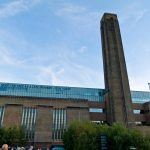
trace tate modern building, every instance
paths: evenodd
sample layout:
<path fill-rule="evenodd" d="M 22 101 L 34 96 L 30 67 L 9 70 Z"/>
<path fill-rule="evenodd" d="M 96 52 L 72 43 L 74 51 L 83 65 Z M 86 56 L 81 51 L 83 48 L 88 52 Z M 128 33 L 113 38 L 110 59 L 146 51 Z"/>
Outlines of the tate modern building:
<path fill-rule="evenodd" d="M 100 26 L 102 46 L 103 62 L 105 85 L 105 89 L 87 88 L 68 87 L 58 86 L 37 85 L 27 84 L 5 83 L 0 83 L 0 127 L 20 126 L 24 126 L 29 145 L 30 144 L 38 145 L 39 144 L 43 146 L 57 144 L 62 144 L 62 138 L 63 134 L 72 121 L 77 120 L 81 121 L 86 120 L 97 123 L 106 123 L 110 125 L 116 122 L 122 123 L 129 128 L 135 128 L 141 131 L 145 134 L 150 132 L 150 92 L 142 91 L 131 91 L 129 84 L 127 71 L 120 31 L 117 15 L 113 14 L 105 13 L 101 20 Z"/>

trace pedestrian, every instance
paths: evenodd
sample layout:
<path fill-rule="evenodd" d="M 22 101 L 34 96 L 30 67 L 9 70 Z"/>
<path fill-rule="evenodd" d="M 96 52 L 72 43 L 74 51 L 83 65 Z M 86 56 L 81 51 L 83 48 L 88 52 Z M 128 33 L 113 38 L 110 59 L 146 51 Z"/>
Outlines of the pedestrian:
<path fill-rule="evenodd" d="M 2 146 L 2 150 L 8 150 L 8 145 L 7 144 L 3 144 Z"/>
<path fill-rule="evenodd" d="M 31 145 L 29 149 L 29 150 L 33 150 L 33 146 Z"/>

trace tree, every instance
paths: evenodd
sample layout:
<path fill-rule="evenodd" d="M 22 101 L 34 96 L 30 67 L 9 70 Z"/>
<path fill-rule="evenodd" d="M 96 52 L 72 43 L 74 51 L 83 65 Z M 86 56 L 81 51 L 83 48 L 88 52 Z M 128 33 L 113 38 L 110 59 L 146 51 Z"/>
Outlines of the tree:
<path fill-rule="evenodd" d="M 5 144 L 5 129 L 4 128 L 0 128 L 0 144 L 1 146 L 4 142 Z"/>
<path fill-rule="evenodd" d="M 136 147 L 138 149 L 142 150 L 146 150 L 150 149 L 150 139 L 149 137 L 145 137 L 139 132 L 135 130 L 131 130 L 125 127 L 121 124 L 116 123 L 111 126 L 105 125 L 98 125 L 93 123 L 87 122 L 73 122 L 69 127 L 65 133 L 63 139 L 65 147 L 66 150 L 94 150 L 101 149 L 100 146 L 101 146 L 100 143 L 101 143 L 100 138 L 101 135 L 105 135 L 108 139 L 108 141 L 109 149 L 114 150 L 127 150 L 131 147 L 130 146 Z"/>
<path fill-rule="evenodd" d="M 10 145 L 15 146 L 13 145 L 23 146 L 27 141 L 25 138 L 25 131 L 23 127 L 19 127 L 13 126 L 14 127 L 4 128 L 5 127 L 0 128 L 0 145 L 4 144 L 5 143 L 9 144 Z"/>
<path fill-rule="evenodd" d="M 68 129 L 64 134 L 63 139 L 65 147 L 66 150 L 96 150 L 98 149 L 97 134 L 97 126 L 95 124 L 91 124 L 90 122 L 81 123 L 83 122 L 73 122 Z"/>

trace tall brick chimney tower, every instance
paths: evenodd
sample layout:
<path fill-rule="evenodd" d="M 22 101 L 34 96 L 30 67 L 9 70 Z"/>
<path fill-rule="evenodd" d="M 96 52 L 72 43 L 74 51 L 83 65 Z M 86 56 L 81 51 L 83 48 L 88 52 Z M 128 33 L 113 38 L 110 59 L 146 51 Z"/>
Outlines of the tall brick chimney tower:
<path fill-rule="evenodd" d="M 124 125 L 129 126 L 133 124 L 134 122 L 134 118 L 133 113 L 131 96 L 129 84 L 127 71 L 122 42 L 119 25 L 118 19 L 116 14 L 104 13 L 104 14 L 101 20 L 101 37 L 102 43 L 103 61 L 104 71 L 105 85 L 105 89 L 108 90 L 108 94 L 106 100 L 107 108 L 106 113 L 107 111 L 107 120 L 109 124 L 113 124 L 115 122 L 123 123 Z"/>

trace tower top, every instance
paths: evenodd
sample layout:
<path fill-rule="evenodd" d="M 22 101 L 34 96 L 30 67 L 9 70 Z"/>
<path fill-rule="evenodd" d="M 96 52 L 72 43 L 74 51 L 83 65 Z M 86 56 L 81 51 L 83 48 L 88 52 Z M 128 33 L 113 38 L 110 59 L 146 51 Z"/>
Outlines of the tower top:
<path fill-rule="evenodd" d="M 102 17 L 101 22 L 105 20 L 106 19 L 111 19 L 109 18 L 117 19 L 117 14 L 109 13 L 104 13 Z"/>

